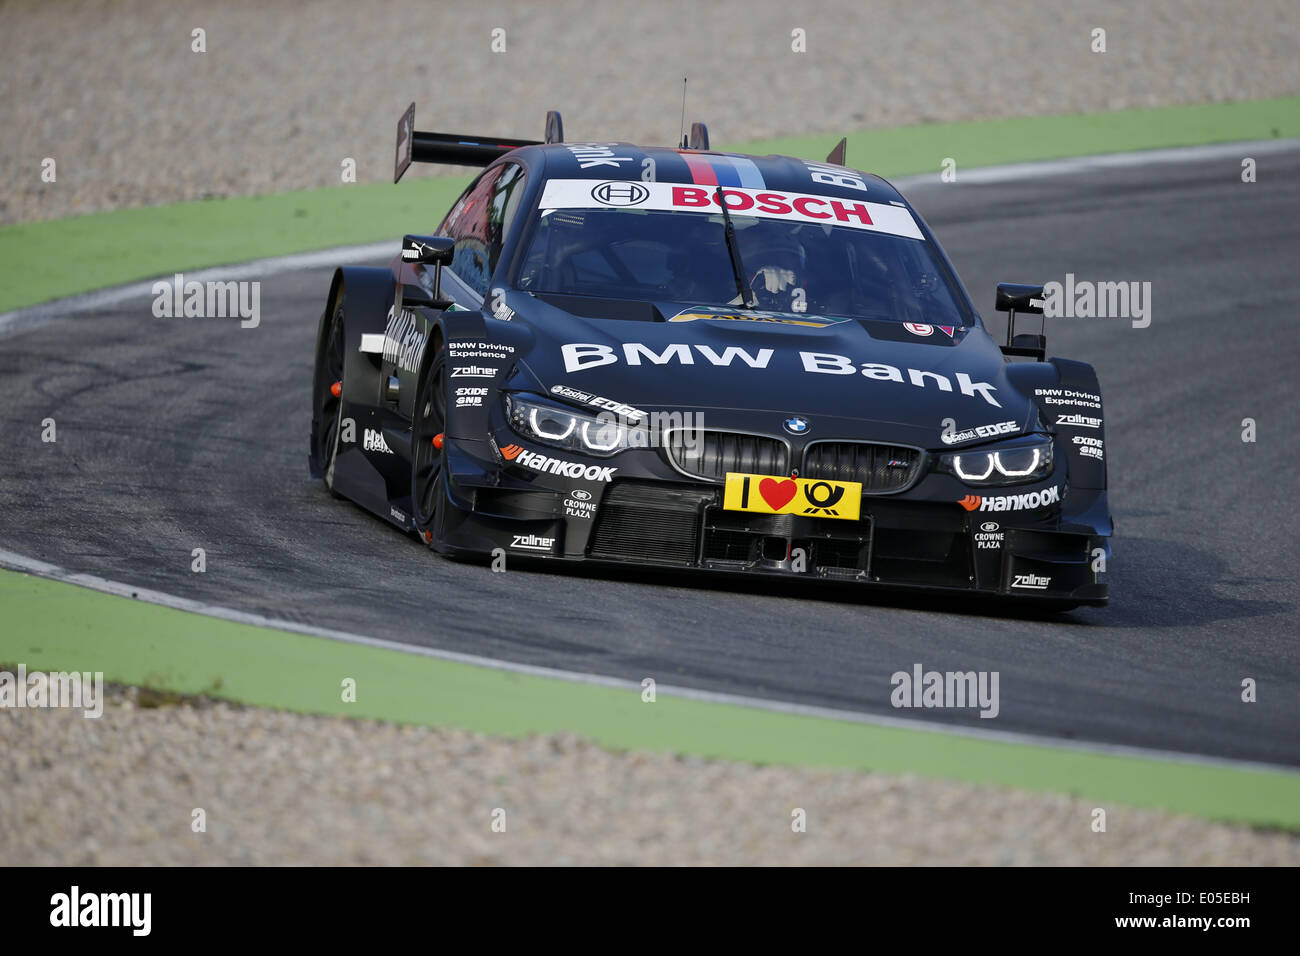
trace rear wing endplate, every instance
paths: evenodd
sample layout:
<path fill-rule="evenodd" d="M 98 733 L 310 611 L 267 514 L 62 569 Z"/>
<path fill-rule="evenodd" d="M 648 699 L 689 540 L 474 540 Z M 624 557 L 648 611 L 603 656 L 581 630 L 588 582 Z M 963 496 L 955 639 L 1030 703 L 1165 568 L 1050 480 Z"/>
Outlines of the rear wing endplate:
<path fill-rule="evenodd" d="M 543 141 L 417 131 L 414 127 L 415 103 L 412 103 L 399 121 L 397 131 L 394 182 L 398 182 L 412 162 L 475 166 L 487 166 L 498 158 L 520 147 L 539 144 Z M 562 142 L 563 132 L 559 111 L 549 111 L 546 122 L 546 143 Z"/>

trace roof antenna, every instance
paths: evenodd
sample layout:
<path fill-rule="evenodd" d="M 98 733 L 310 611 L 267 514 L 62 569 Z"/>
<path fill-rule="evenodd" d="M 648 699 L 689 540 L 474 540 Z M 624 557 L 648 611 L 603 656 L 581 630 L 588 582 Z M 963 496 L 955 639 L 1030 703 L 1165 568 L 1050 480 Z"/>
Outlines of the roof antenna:
<path fill-rule="evenodd" d="M 682 111 L 681 118 L 681 148 L 685 149 L 688 145 L 688 141 L 686 136 L 685 119 L 686 90 L 687 82 L 687 77 L 683 76 L 683 83 Z"/>

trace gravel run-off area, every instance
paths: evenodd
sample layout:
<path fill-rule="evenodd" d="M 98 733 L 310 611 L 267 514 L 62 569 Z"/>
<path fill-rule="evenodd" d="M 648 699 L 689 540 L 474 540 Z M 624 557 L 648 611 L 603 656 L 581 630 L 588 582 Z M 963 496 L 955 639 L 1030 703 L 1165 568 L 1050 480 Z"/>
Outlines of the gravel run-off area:
<path fill-rule="evenodd" d="M 706 120 L 715 142 L 1004 116 L 1067 113 L 1284 96 L 1300 93 L 1300 4 L 1292 0 L 1044 0 L 860 2 L 637 0 L 553 0 L 549 2 L 280 0 L 274 3 L 153 0 L 9 0 L 0 4 L 0 225 L 123 207 L 341 185 L 343 160 L 354 158 L 359 183 L 391 179 L 396 120 L 416 100 L 418 128 L 540 139 L 546 109 L 563 111 L 567 139 L 672 143 L 679 133 L 683 76 L 690 76 L 686 120 Z M 41 182 L 44 158 L 56 160 L 56 182 Z M 1105 29 L 1106 52 L 1092 52 L 1095 29 Z M 203 30 L 204 52 L 194 52 L 194 30 Z M 410 176 L 448 171 L 422 168 Z"/>
<path fill-rule="evenodd" d="M 1106 832 L 1093 831 L 1095 803 L 1063 795 L 1042 795 L 913 777 L 749 765 L 648 753 L 612 753 L 571 735 L 500 739 L 461 731 L 292 714 L 204 700 L 174 701 L 132 688 L 112 688 L 102 718 L 89 720 L 76 711 L 0 710 L 0 752 L 5 755 L 5 782 L 0 794 L 0 862 L 11 864 L 650 864 L 1291 865 L 1300 864 L 1300 835 L 1256 830 L 1121 806 L 1104 805 Z M 194 810 L 203 809 L 207 832 L 193 831 Z M 794 832 L 797 810 L 803 810 L 807 830 Z"/>

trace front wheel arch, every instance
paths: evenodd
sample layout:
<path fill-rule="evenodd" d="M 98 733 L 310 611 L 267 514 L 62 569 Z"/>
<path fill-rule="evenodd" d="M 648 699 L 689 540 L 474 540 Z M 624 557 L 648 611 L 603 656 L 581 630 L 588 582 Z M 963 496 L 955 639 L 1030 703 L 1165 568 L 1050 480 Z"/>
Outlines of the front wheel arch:
<path fill-rule="evenodd" d="M 342 376 L 333 380 L 343 382 L 342 402 L 345 412 L 350 405 L 374 405 L 381 392 L 378 370 L 374 362 L 359 350 L 363 334 L 384 332 L 394 298 L 396 283 L 390 270 L 384 268 L 348 266 L 335 271 L 317 335 L 317 361 L 313 379 L 313 416 L 309 456 L 312 477 L 322 477 L 328 461 L 321 441 L 326 423 L 321 421 L 315 399 L 320 390 L 334 383 L 323 381 L 320 361 L 329 327 L 328 320 L 342 310 L 344 358 Z"/>

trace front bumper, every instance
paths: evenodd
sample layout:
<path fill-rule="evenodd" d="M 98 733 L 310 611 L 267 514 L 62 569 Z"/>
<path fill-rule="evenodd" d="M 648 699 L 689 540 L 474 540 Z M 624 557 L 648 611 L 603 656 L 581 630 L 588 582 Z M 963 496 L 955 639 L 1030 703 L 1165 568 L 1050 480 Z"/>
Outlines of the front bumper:
<path fill-rule="evenodd" d="M 965 510 L 952 501 L 909 500 L 892 496 L 863 498 L 861 518 L 853 521 L 786 515 L 764 515 L 723 510 L 720 485 L 639 477 L 563 490 L 493 478 L 456 482 L 454 469 L 449 494 L 450 511 L 440 551 L 461 555 L 506 554 L 552 560 L 811 579 L 890 588 L 916 588 L 1064 603 L 1105 605 L 1108 591 L 1100 573 L 1110 553 L 1106 537 L 1084 523 L 1062 521 L 1061 515 L 998 514 Z"/>

